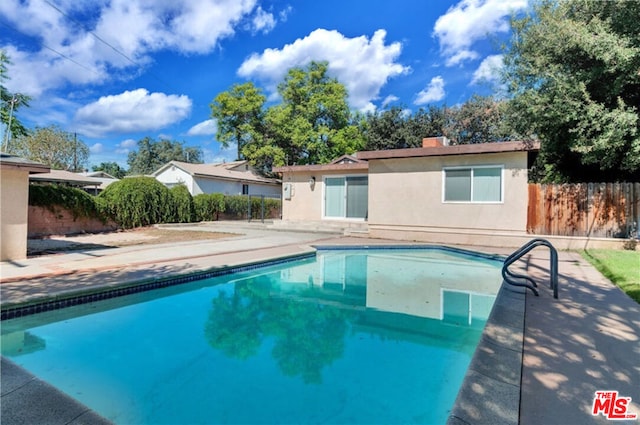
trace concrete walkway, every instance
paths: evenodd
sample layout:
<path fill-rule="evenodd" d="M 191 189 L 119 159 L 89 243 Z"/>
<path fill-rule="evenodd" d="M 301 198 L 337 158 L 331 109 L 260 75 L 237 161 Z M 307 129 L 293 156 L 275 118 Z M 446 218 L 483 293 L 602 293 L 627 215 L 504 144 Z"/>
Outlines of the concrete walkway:
<path fill-rule="evenodd" d="M 560 300 L 553 299 L 551 291 L 545 284 L 540 285 L 540 297 L 526 293 L 523 341 L 519 419 L 520 424 L 584 424 L 609 422 L 602 415 L 593 416 L 591 412 L 595 390 L 618 391 L 620 396 L 633 398 L 628 411 L 640 414 L 640 307 L 615 287 L 576 253 L 560 252 Z M 242 236 L 211 241 L 197 241 L 167 245 L 151 245 L 68 253 L 32 258 L 22 261 L 0 263 L 0 290 L 2 309 L 83 290 L 95 290 L 128 282 L 152 280 L 160 276 L 194 273 L 215 268 L 263 261 L 312 251 L 312 244 L 387 244 L 396 242 L 344 237 L 327 233 L 275 231 L 256 225 L 252 226 L 224 223 L 213 223 L 209 230 L 238 233 Z M 43 417 L 34 419 L 33 410 L 45 384 L 32 377 L 16 372 L 15 365 L 3 358 L 2 369 L 2 415 L 0 419 L 3 424 L 38 423 L 89 423 L 82 418 L 92 418 L 83 406 L 69 407 L 69 412 L 76 412 L 75 422 L 69 421 L 69 415 L 57 415 L 57 410 L 40 409 Z M 548 281 L 548 253 L 541 249 L 533 252 L 520 266 L 542 283 Z M 475 247 L 478 252 L 508 254 L 511 250 Z M 460 419 L 456 423 L 489 423 L 481 417 Z M 479 394 L 487 392 L 488 388 L 472 385 L 471 389 Z M 499 409 L 489 400 L 486 409 Z M 517 412 L 507 412 L 506 417 L 518 417 Z"/>
<path fill-rule="evenodd" d="M 640 423 L 640 306 L 598 272 L 576 252 L 560 252 L 559 270 L 560 278 L 560 291 L 558 300 L 553 299 L 552 292 L 548 287 L 542 287 L 538 298 L 527 292 L 526 301 L 524 352 L 523 360 L 520 425 L 545 424 L 567 424 L 612 423 L 601 414 L 597 416 L 592 416 L 593 402 L 596 391 L 618 391 L 620 397 L 631 397 L 632 403 L 627 410 L 638 415 L 635 421 L 616 421 L 616 423 Z M 531 257 L 527 266 L 529 273 L 535 276 L 546 276 L 549 265 L 548 257 L 536 252 L 536 257 Z"/>

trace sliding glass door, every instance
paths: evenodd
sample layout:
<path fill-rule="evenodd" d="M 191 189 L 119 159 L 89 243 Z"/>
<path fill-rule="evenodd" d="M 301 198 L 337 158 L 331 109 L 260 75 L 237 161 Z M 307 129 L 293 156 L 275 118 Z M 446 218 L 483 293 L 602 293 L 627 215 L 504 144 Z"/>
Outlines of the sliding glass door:
<path fill-rule="evenodd" d="M 367 218 L 368 208 L 368 176 L 348 176 L 346 177 L 329 177 L 325 178 L 325 208 L 324 215 L 328 218 Z"/>

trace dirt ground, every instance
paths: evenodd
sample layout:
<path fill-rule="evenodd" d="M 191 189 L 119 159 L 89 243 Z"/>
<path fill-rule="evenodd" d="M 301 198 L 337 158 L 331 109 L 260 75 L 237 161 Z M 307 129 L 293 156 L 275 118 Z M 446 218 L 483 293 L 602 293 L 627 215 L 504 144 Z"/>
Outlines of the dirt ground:
<path fill-rule="evenodd" d="M 79 250 L 112 248 L 137 245 L 170 243 L 197 240 L 211 240 L 236 236 L 235 234 L 193 230 L 148 227 L 144 228 L 94 234 L 85 234 L 70 236 L 52 236 L 35 239 L 28 239 L 27 246 L 27 256 L 45 255 L 58 252 Z"/>

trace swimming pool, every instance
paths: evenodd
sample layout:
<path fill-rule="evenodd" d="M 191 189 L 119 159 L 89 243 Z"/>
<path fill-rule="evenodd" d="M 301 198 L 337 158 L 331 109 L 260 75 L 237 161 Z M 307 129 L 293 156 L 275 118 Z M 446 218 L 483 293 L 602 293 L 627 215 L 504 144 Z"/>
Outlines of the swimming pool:
<path fill-rule="evenodd" d="M 74 307 L 3 321 L 1 353 L 116 423 L 445 423 L 500 285 L 500 262 L 449 250 L 429 249 L 367 250 L 319 251 L 316 257 Z"/>

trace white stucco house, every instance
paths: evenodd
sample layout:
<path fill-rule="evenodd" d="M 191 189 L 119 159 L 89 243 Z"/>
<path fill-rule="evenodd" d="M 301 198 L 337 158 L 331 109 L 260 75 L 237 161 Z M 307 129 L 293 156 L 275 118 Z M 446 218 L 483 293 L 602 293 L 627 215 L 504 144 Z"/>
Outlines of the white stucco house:
<path fill-rule="evenodd" d="M 263 177 L 246 160 L 223 163 L 197 164 L 174 161 L 168 162 L 151 175 L 169 188 L 182 184 L 187 187 L 192 196 L 200 194 L 219 193 L 230 195 L 243 195 L 275 197 L 279 198 L 281 194 L 281 180 Z"/>

